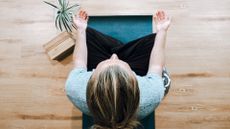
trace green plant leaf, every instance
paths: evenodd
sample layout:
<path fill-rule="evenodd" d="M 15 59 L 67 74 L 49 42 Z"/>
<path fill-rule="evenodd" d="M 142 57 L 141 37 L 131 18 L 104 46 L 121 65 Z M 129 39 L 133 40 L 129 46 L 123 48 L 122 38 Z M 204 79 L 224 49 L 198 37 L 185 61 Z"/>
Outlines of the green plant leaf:
<path fill-rule="evenodd" d="M 69 5 L 69 1 L 68 0 L 66 4 L 65 5 L 64 11 L 65 10 L 67 9 Z"/>
<path fill-rule="evenodd" d="M 63 6 L 63 2 L 62 1 L 64 0 L 58 0 L 59 4 L 62 9 Z"/>
<path fill-rule="evenodd" d="M 77 31 L 77 27 L 72 23 L 72 27 L 76 29 Z"/>
<path fill-rule="evenodd" d="M 68 29 L 69 27 L 70 32 L 72 32 L 71 24 L 70 20 L 69 22 L 67 17 L 66 16 L 66 21 L 65 21 L 67 25 Z"/>
<path fill-rule="evenodd" d="M 59 20 L 58 24 L 59 22 L 59 28 L 62 32 L 62 27 L 61 20 L 62 16 L 60 14 L 58 20 L 59 18 L 58 22 Z"/>
<path fill-rule="evenodd" d="M 67 32 L 71 31 L 71 29 L 68 24 L 65 20 L 64 18 L 66 17 L 62 17 L 62 21 L 65 28 Z"/>
<path fill-rule="evenodd" d="M 71 6 L 66 9 L 65 11 L 67 11 L 72 8 L 79 6 L 78 4 L 75 4 Z"/>
<path fill-rule="evenodd" d="M 57 9 L 60 9 L 55 5 L 46 1 L 42 1 L 45 3 Z"/>
<path fill-rule="evenodd" d="M 65 0 L 61 0 L 63 1 L 63 10 L 65 10 L 66 5 L 66 1 Z"/>
<path fill-rule="evenodd" d="M 67 28 L 63 19 L 63 17 L 61 17 L 61 20 L 64 26 L 65 30 L 67 30 Z"/>
<path fill-rule="evenodd" d="M 67 32 L 72 31 L 73 28 L 77 29 L 76 25 L 75 27 L 72 20 L 71 13 L 69 10 L 80 5 L 76 4 L 75 4 L 69 7 L 69 1 L 67 0 L 58 0 L 59 5 L 57 6 L 49 2 L 45 1 L 43 2 L 45 3 L 57 9 L 58 9 L 56 18 L 55 19 L 55 27 L 60 30 L 63 31 L 65 29 Z"/>
<path fill-rule="evenodd" d="M 66 17 L 64 17 L 66 21 L 65 21 L 67 25 L 67 26 L 71 32 L 72 29 L 71 26 L 72 22 L 70 20 L 68 15 L 66 13 Z"/>
<path fill-rule="evenodd" d="M 69 22 L 71 22 L 71 19 L 67 13 L 63 13 L 63 15 L 64 15 L 66 20 Z"/>
<path fill-rule="evenodd" d="M 63 1 L 59 0 L 58 1 L 60 8 L 61 13 L 63 11 L 63 7 L 62 2 Z"/>
<path fill-rule="evenodd" d="M 58 30 L 58 20 L 59 16 L 57 15 L 55 19 L 55 26 Z"/>
<path fill-rule="evenodd" d="M 71 15 L 68 15 L 67 19 L 68 19 L 68 22 L 71 29 L 72 30 L 72 27 L 71 26 L 73 25 L 73 21 Z M 78 28 L 76 26 L 73 26 L 76 29 Z M 66 14 L 67 15 L 67 14 Z"/>
<path fill-rule="evenodd" d="M 70 29 L 71 27 L 71 26 L 77 30 L 77 27 L 74 25 L 70 14 L 69 15 L 65 13 L 64 16 L 65 14 L 66 21 L 68 21 L 68 25 Z M 72 32 L 72 29 L 71 30 Z"/>

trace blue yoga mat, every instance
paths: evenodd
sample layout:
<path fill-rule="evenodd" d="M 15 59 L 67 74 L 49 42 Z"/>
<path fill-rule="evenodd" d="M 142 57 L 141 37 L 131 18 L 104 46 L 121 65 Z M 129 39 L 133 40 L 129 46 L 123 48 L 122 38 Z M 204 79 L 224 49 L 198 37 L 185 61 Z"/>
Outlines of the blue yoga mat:
<path fill-rule="evenodd" d="M 104 33 L 122 41 L 122 42 L 126 43 L 132 40 L 139 38 L 148 34 L 152 33 L 152 16 L 96 16 L 94 17 L 90 17 L 89 24 L 89 26 Z"/>
<path fill-rule="evenodd" d="M 152 33 L 152 16 L 91 16 L 89 19 L 88 23 L 89 27 L 93 28 L 103 33 L 111 36 L 117 39 L 118 39 L 124 43 L 131 41 L 149 34 Z M 146 129 L 155 129 L 155 117 L 154 112 L 148 116 L 141 120 L 140 121 L 144 127 Z M 82 125 L 83 129 L 89 129 L 93 124 L 93 118 L 84 114 L 83 115 L 83 121 Z"/>

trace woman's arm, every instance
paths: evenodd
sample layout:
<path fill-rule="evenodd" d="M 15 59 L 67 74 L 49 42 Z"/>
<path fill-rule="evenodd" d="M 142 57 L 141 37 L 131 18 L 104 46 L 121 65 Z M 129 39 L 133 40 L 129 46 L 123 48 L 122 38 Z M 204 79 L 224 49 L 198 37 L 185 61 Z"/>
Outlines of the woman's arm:
<path fill-rule="evenodd" d="M 75 36 L 76 36 L 76 44 L 74 50 L 73 58 L 74 62 L 74 67 L 87 68 L 87 53 L 86 36 L 86 31 L 88 19 L 87 13 L 84 11 L 80 11 L 78 15 L 73 17 L 73 21 L 75 25 L 76 27 L 77 25 L 77 32 Z"/>
<path fill-rule="evenodd" d="M 162 74 L 163 68 L 165 64 L 165 47 L 166 41 L 167 31 L 171 22 L 171 19 L 166 15 L 164 11 L 158 11 L 154 17 L 154 20 L 156 24 L 157 28 L 157 34 L 155 40 L 154 46 L 151 53 L 150 58 L 149 66 L 148 71 L 148 73 L 155 73 L 161 76 Z"/>

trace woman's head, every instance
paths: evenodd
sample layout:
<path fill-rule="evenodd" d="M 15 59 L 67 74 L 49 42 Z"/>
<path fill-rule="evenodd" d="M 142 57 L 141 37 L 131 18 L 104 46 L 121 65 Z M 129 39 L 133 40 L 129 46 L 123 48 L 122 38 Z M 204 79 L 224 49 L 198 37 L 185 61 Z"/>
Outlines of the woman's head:
<path fill-rule="evenodd" d="M 135 75 L 131 70 L 128 64 L 118 59 L 115 53 L 111 58 L 100 63 L 95 70 L 90 79 L 88 83 L 87 90 L 87 102 L 89 109 L 93 116 L 95 123 L 94 128 L 103 129 L 131 129 L 135 127 L 139 124 L 136 120 L 136 114 L 139 103 L 140 95 L 137 81 Z"/>

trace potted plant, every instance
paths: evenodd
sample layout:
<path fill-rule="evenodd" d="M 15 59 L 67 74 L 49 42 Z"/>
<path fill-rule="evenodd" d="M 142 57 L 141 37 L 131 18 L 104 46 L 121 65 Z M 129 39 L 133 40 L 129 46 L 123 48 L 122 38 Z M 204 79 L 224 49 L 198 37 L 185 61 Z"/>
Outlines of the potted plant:
<path fill-rule="evenodd" d="M 74 10 L 71 10 L 79 6 L 78 4 L 75 4 L 71 6 L 69 6 L 69 1 L 63 0 L 57 0 L 59 5 L 57 6 L 49 2 L 45 1 L 44 2 L 49 5 L 53 7 L 57 10 L 57 14 L 55 20 L 55 24 L 56 28 L 62 31 L 65 30 L 68 32 L 72 32 L 72 28 L 78 29 L 74 25 L 72 21 L 72 16 L 73 12 L 72 11 Z"/>
<path fill-rule="evenodd" d="M 76 11 L 72 10 L 80 5 L 76 4 L 69 6 L 69 1 L 67 0 L 57 0 L 58 5 L 56 5 L 46 1 L 44 1 L 45 3 L 51 6 L 56 10 L 55 13 L 55 25 L 58 30 L 64 31 L 45 44 L 43 46 L 45 50 L 45 51 L 51 60 L 55 60 L 60 61 L 70 54 L 72 53 L 74 47 L 76 42 L 75 43 L 74 29 L 77 29 L 77 27 L 73 25 L 72 14 Z"/>

